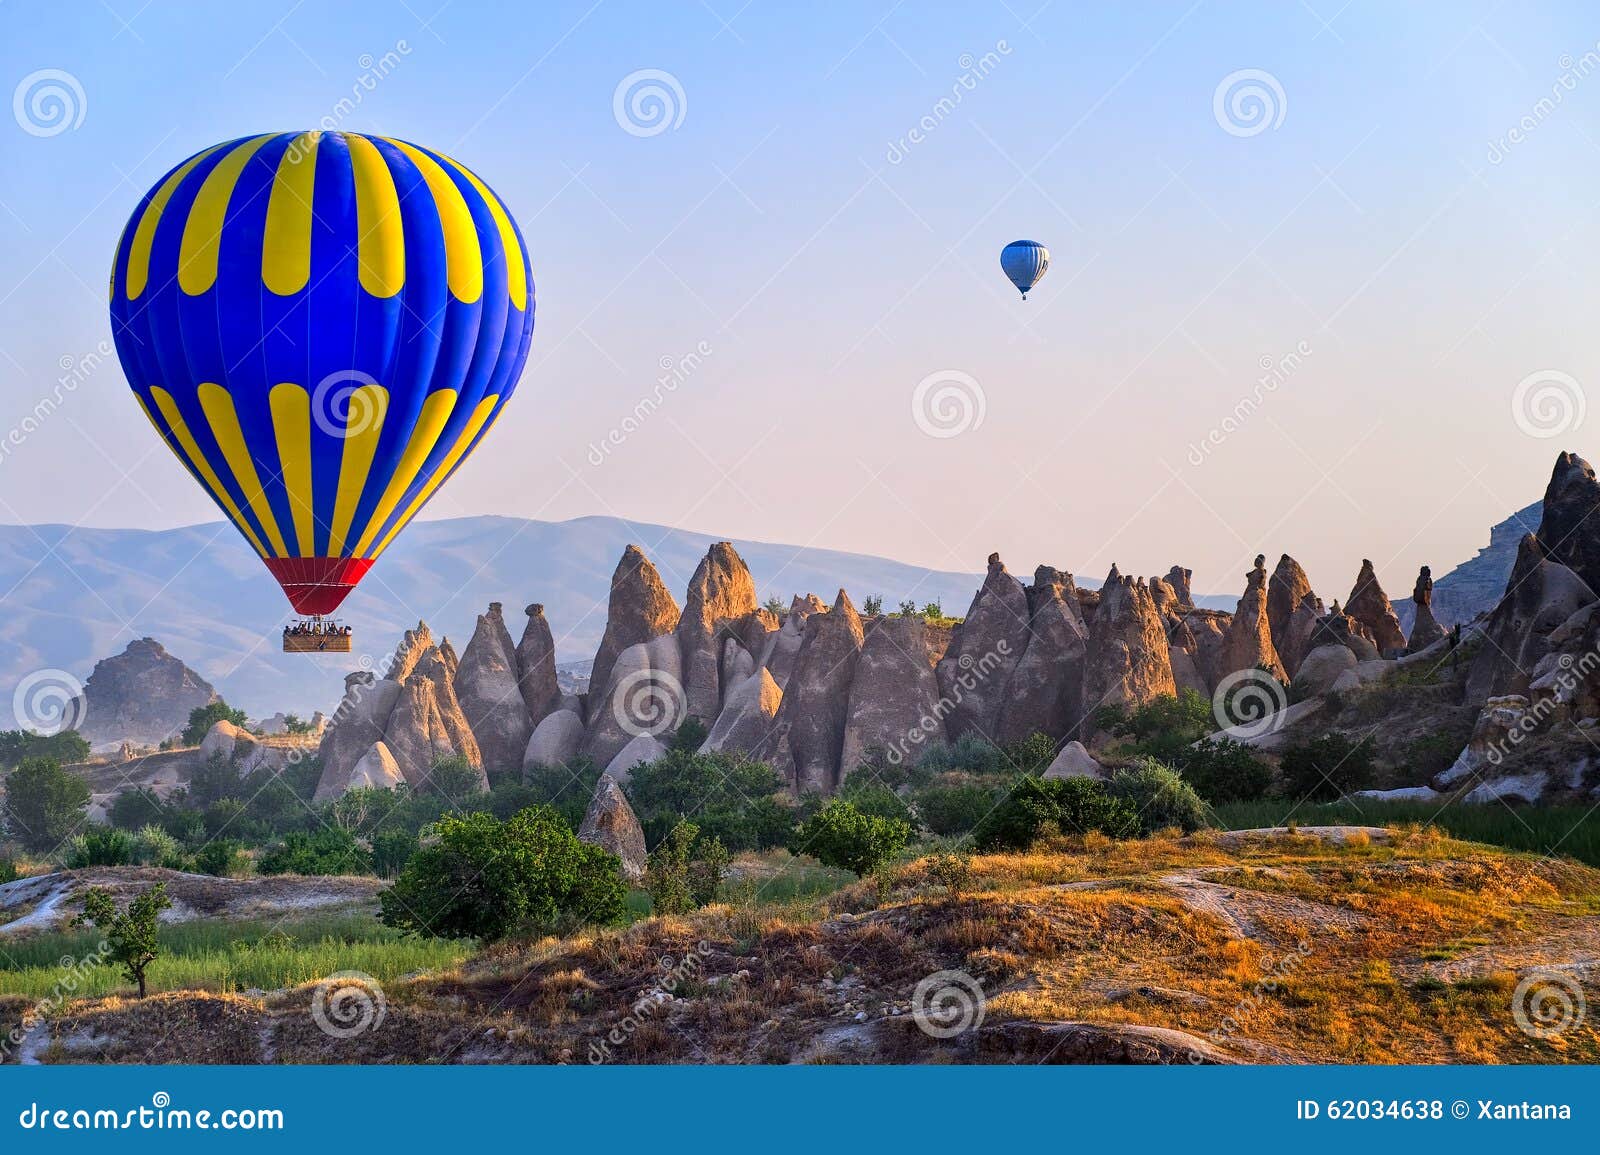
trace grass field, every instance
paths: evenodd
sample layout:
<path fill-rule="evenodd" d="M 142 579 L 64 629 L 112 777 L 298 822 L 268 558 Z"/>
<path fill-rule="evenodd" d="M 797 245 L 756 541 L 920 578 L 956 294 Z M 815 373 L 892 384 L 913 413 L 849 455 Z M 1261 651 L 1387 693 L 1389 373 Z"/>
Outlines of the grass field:
<path fill-rule="evenodd" d="M 253 988 L 271 990 L 316 980 L 341 970 L 361 971 L 384 983 L 409 973 L 455 967 L 473 951 L 474 943 L 436 939 L 404 938 L 369 915 L 327 915 L 280 922 L 201 921 L 162 926 L 159 937 L 162 954 L 147 971 L 151 991 L 188 989 L 230 993 Z M 100 939 L 94 930 L 35 935 L 16 941 L 0 940 L 0 994 L 42 999 L 61 992 L 80 998 L 132 992 L 134 988 L 113 965 L 74 968 L 71 962 L 92 955 Z M 63 990 L 64 979 L 77 983 L 71 991 Z"/>
<path fill-rule="evenodd" d="M 1219 824 L 1225 829 L 1246 829 L 1285 825 L 1287 819 L 1301 826 L 1348 824 L 1386 826 L 1413 823 L 1432 825 L 1456 838 L 1514 850 L 1568 857 L 1600 867 L 1600 806 L 1588 808 L 1578 806 L 1510 807 L 1496 803 L 1477 805 L 1374 801 L 1363 800 L 1326 803 L 1304 803 L 1297 806 L 1281 800 L 1222 804 L 1215 808 Z"/>

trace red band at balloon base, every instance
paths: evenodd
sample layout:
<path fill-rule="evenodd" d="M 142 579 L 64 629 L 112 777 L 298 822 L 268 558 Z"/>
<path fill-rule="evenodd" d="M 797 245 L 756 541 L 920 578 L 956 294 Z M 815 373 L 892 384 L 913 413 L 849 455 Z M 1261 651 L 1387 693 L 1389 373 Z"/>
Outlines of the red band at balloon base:
<path fill-rule="evenodd" d="M 283 589 L 295 611 L 303 615 L 325 615 L 333 613 L 364 576 L 373 563 L 371 558 L 333 558 L 293 557 L 266 559 L 265 564 Z"/>

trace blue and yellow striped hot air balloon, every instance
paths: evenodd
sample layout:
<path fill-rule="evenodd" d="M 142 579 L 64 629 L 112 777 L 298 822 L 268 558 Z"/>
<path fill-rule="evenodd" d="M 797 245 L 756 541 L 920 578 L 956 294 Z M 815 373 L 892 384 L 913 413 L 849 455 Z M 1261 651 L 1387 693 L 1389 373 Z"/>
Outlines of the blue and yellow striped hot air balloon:
<path fill-rule="evenodd" d="M 288 132 L 240 138 L 202 151 L 173 169 L 137 206 L 118 244 L 111 280 L 111 316 L 118 355 L 148 420 L 264 560 L 299 614 L 331 614 L 401 530 L 483 439 L 517 386 L 534 330 L 534 283 L 523 237 L 499 198 L 475 174 L 447 156 L 399 140 L 339 132 Z"/>
<path fill-rule="evenodd" d="M 1049 266 L 1050 254 L 1044 245 L 1032 240 L 1016 240 L 1004 247 L 1000 258 L 1002 270 L 1026 300 L 1027 293 L 1043 277 Z"/>

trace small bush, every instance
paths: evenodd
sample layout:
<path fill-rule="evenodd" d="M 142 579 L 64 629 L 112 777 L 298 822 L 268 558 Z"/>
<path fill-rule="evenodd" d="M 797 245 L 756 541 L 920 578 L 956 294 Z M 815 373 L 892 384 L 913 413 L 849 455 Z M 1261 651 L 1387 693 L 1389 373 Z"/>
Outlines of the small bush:
<path fill-rule="evenodd" d="M 124 830 L 133 831 L 152 824 L 160 824 L 166 821 L 168 808 L 150 788 L 138 788 L 119 793 L 108 808 L 107 817 L 111 825 Z"/>
<path fill-rule="evenodd" d="M 880 785 L 858 778 L 853 782 L 847 779 L 837 796 L 849 802 L 862 813 L 877 817 L 898 820 L 911 824 L 914 816 L 906 802 L 892 790 Z"/>
<path fill-rule="evenodd" d="M 960 851 L 934 854 L 927 861 L 927 873 L 936 884 L 943 886 L 952 898 L 958 897 L 970 887 L 972 872 L 971 855 Z"/>
<path fill-rule="evenodd" d="M 970 833 L 994 806 L 999 795 L 993 788 L 971 784 L 927 787 L 912 794 L 912 804 L 921 823 L 935 834 L 944 837 L 962 836 Z"/>
<path fill-rule="evenodd" d="M 585 923 L 605 924 L 618 919 L 625 910 L 627 889 L 621 878 L 618 857 L 579 840 L 559 815 L 548 807 L 534 807 L 503 823 L 486 813 L 444 817 L 436 824 L 437 842 L 417 850 L 394 885 L 381 896 L 382 922 L 397 929 L 454 938 L 499 939 L 522 929 L 548 929 Z"/>
<path fill-rule="evenodd" d="M 371 837 L 371 857 L 374 870 L 380 878 L 391 879 L 399 876 L 420 847 L 420 841 L 416 833 L 402 827 L 389 827 L 378 831 Z"/>
<path fill-rule="evenodd" d="M 1146 835 L 1172 827 L 1180 828 L 1186 833 L 1191 833 L 1207 824 L 1208 809 L 1194 789 L 1170 768 L 1151 758 L 1143 757 L 1127 768 L 1117 771 L 1110 780 L 1108 790 L 1113 797 L 1126 802 L 1137 815 L 1140 831 Z"/>
<path fill-rule="evenodd" d="M 731 857 L 719 839 L 703 837 L 695 823 L 681 822 L 649 856 L 644 888 L 650 894 L 654 913 L 665 915 L 686 913 L 715 901 Z"/>
<path fill-rule="evenodd" d="M 1019 779 L 972 832 L 973 843 L 981 850 L 1025 850 L 1041 838 L 1098 831 L 1112 838 L 1133 837 L 1139 830 L 1138 814 L 1126 800 L 1112 796 L 1101 782 L 1087 778 L 1046 779 L 1028 776 Z"/>
<path fill-rule="evenodd" d="M 1257 756 L 1249 746 L 1229 738 L 1214 741 L 1207 739 L 1184 752 L 1177 764 L 1182 777 L 1191 784 L 1201 797 L 1213 804 L 1236 801 L 1252 801 L 1264 797 L 1272 782 L 1273 768 Z"/>
<path fill-rule="evenodd" d="M 1045 734 L 1035 732 L 1022 740 L 1002 747 L 1002 753 L 1009 769 L 1016 774 L 1041 774 L 1049 767 L 1057 752 L 1055 742 Z"/>
<path fill-rule="evenodd" d="M 852 871 L 859 878 L 864 878 L 892 860 L 903 850 L 912 833 L 908 822 L 865 814 L 849 802 L 836 797 L 794 830 L 789 846 L 791 854 L 807 854 L 829 866 Z"/>
<path fill-rule="evenodd" d="M 196 870 L 207 875 L 232 878 L 243 877 L 248 874 L 250 862 L 237 841 L 229 839 L 222 839 L 207 843 L 194 852 L 193 861 Z"/>
<path fill-rule="evenodd" d="M 0 858 L 0 885 L 15 881 L 22 876 L 15 860 L 9 857 Z"/>
<path fill-rule="evenodd" d="M 244 711 L 232 708 L 220 699 L 192 710 L 187 724 L 180 736 L 181 745 L 198 746 L 213 726 L 220 721 L 227 721 L 242 728 L 246 725 L 247 718 Z"/>
<path fill-rule="evenodd" d="M 370 855 L 359 846 L 351 832 L 333 826 L 312 833 L 294 832 L 287 834 L 282 842 L 261 855 L 257 863 L 260 874 L 343 875 L 370 874 L 372 870 Z"/>
<path fill-rule="evenodd" d="M 1370 786 L 1373 778 L 1374 743 L 1369 736 L 1357 742 L 1334 730 L 1290 748 L 1283 753 L 1280 765 L 1282 791 L 1289 798 L 1329 801 Z"/>
<path fill-rule="evenodd" d="M 70 869 L 80 869 L 96 866 L 118 866 L 133 865 L 137 860 L 137 845 L 133 836 L 124 831 L 108 827 L 89 828 L 72 838 L 63 857 L 63 864 Z"/>
<path fill-rule="evenodd" d="M 932 742 L 918 761 L 918 768 L 930 774 L 936 774 L 953 771 L 963 771 L 978 775 L 1008 775 L 1012 773 L 1011 764 L 1001 749 L 974 733 L 967 733 L 952 742 Z"/>
<path fill-rule="evenodd" d="M 574 832 L 578 830 L 603 770 L 587 757 L 580 757 L 564 764 L 552 766 L 533 766 L 524 771 L 523 782 L 531 792 L 532 804 L 550 807 L 560 814 Z"/>

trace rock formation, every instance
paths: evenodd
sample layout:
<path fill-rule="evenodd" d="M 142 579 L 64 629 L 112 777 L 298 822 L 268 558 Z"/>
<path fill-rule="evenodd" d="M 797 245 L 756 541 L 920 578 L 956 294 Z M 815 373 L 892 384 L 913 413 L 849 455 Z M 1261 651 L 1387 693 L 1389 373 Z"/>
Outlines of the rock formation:
<path fill-rule="evenodd" d="M 374 745 L 383 742 L 385 729 L 401 690 L 399 682 L 388 678 L 376 679 L 370 671 L 357 671 L 346 676 L 344 695 L 323 735 L 319 748 L 322 774 L 314 795 L 317 802 L 337 797 L 352 787 L 355 768 Z"/>
<path fill-rule="evenodd" d="M 1447 631 L 1436 622 L 1431 609 L 1433 585 L 1430 567 L 1423 565 L 1413 590 L 1412 601 L 1415 607 L 1413 625 L 1407 643 L 1407 650 L 1411 653 L 1419 652 L 1447 636 Z"/>
<path fill-rule="evenodd" d="M 1051 779 L 1076 777 L 1105 778 L 1104 766 L 1091 756 L 1081 742 L 1074 740 L 1065 744 L 1046 770 L 1043 777 Z"/>
<path fill-rule="evenodd" d="M 1101 705 L 1139 705 L 1161 695 L 1176 695 L 1166 635 L 1145 583 L 1120 575 L 1114 565 L 1102 588 L 1087 642 L 1082 689 L 1082 715 L 1087 721 Z"/>
<path fill-rule="evenodd" d="M 125 741 L 141 745 L 156 745 L 182 732 L 193 710 L 219 699 L 211 685 L 169 653 L 155 639 L 147 637 L 130 642 L 123 653 L 98 661 L 84 685 L 83 696 L 63 712 L 62 722 L 76 721 L 79 734 L 95 748 L 113 747 Z"/>
<path fill-rule="evenodd" d="M 536 603 L 525 607 L 527 622 L 515 652 L 520 693 L 531 725 L 535 726 L 560 706 L 562 694 L 556 670 L 555 647 L 551 629 L 544 615 L 544 606 Z"/>
<path fill-rule="evenodd" d="M 951 739 L 972 731 L 993 740 L 1008 681 L 1027 646 L 1030 614 L 1027 591 L 1005 568 L 998 554 L 990 554 L 985 582 L 975 595 L 963 622 L 954 629 L 947 651 L 937 666 L 939 693 L 953 704 L 945 722 Z"/>
<path fill-rule="evenodd" d="M 338 793 L 357 788 L 371 788 L 392 789 L 405 783 L 405 778 L 388 746 L 380 741 L 372 745 L 353 767 L 343 788 Z"/>
<path fill-rule="evenodd" d="M 783 694 L 769 670 L 762 668 L 727 692 L 722 709 L 701 748 L 701 752 L 751 753 L 766 740 L 773 729 Z"/>
<path fill-rule="evenodd" d="M 382 736 L 408 783 L 417 788 L 426 781 L 435 763 L 441 759 L 460 757 L 478 773 L 481 787 L 488 789 L 480 747 L 454 693 L 450 670 L 435 647 L 422 654 L 400 687 L 400 693 Z"/>
<path fill-rule="evenodd" d="M 1571 568 L 1548 557 L 1539 538 L 1529 534 L 1523 540 L 1504 596 L 1483 628 L 1486 643 L 1478 651 L 1467 678 L 1467 700 L 1528 694 L 1533 669 L 1550 650 L 1549 636 L 1577 611 L 1595 600 L 1595 593 Z"/>
<path fill-rule="evenodd" d="M 1194 605 L 1191 586 L 1192 570 L 1174 565 L 1169 571 L 1165 578 L 1166 583 L 1173 588 L 1181 608 L 1193 608 Z"/>
<path fill-rule="evenodd" d="M 1337 643 L 1318 646 L 1309 652 L 1302 661 L 1293 679 L 1293 687 L 1297 700 L 1326 693 L 1332 689 L 1342 674 L 1357 667 L 1357 657 L 1347 645 Z"/>
<path fill-rule="evenodd" d="M 638 767 L 656 762 L 667 755 L 669 749 L 659 738 L 649 733 L 642 733 L 635 736 L 611 759 L 602 772 L 602 779 L 614 781 L 625 786 L 630 780 L 632 771 Z"/>
<path fill-rule="evenodd" d="M 519 676 L 517 650 L 505 625 L 500 602 L 492 602 L 485 613 L 478 616 L 475 630 L 452 676 L 453 687 L 461 709 L 479 747 L 486 769 L 498 773 L 520 773 L 524 753 L 533 729 Z M 550 671 L 553 686 L 553 662 Z"/>
<path fill-rule="evenodd" d="M 693 574 L 676 630 L 681 653 L 686 714 L 710 726 L 721 706 L 724 639 L 743 647 L 742 639 L 730 627 L 757 611 L 755 584 L 743 560 L 728 541 L 713 544 Z"/>
<path fill-rule="evenodd" d="M 678 607 L 654 566 L 636 546 L 628 545 L 612 576 L 605 631 L 591 668 L 590 692 L 598 698 L 608 690 L 613 664 L 620 653 L 632 646 L 672 632 L 680 621 Z"/>
<path fill-rule="evenodd" d="M 929 656 L 926 623 L 921 617 L 882 617 L 867 628 L 849 689 L 838 776 L 842 782 L 862 764 L 868 751 L 877 746 L 895 760 L 913 762 L 925 742 L 944 739 L 944 727 L 939 707 L 939 688 Z"/>
<path fill-rule="evenodd" d="M 643 879 L 647 864 L 646 844 L 642 828 L 624 793 L 616 782 L 609 778 L 601 778 L 580 826 L 578 838 L 618 856 L 624 877 L 632 883 Z"/>
<path fill-rule="evenodd" d="M 552 766 L 561 765 L 578 756 L 582 747 L 585 735 L 583 720 L 574 710 L 559 709 L 547 715 L 535 728 L 531 735 L 523 757 L 523 769 L 527 770 L 539 766 Z"/>
<path fill-rule="evenodd" d="M 1274 646 L 1267 609 L 1268 604 L 1267 579 L 1264 555 L 1257 555 L 1253 569 L 1246 575 L 1247 587 L 1238 604 L 1225 639 L 1221 663 L 1222 677 L 1249 669 L 1262 669 L 1281 682 L 1287 682 L 1288 678 Z"/>
<path fill-rule="evenodd" d="M 1029 618 L 1025 646 L 1006 685 L 997 720 L 995 740 L 1002 743 L 1021 741 L 1036 731 L 1058 741 L 1078 727 L 1082 695 L 1082 673 L 1088 633 L 1077 608 L 1077 593 L 1072 575 L 1043 564 L 1036 569 L 1033 585 L 1026 590 Z M 1176 594 L 1163 583 L 1166 595 L 1177 605 Z"/>
<path fill-rule="evenodd" d="M 1343 612 L 1336 600 L 1326 616 L 1318 621 L 1310 642 L 1311 650 L 1326 645 L 1341 645 L 1350 649 L 1359 661 L 1377 660 L 1381 657 L 1375 645 L 1360 624 Z"/>
<path fill-rule="evenodd" d="M 793 597 L 790 609 L 777 630 L 767 634 L 762 651 L 757 657 L 757 667 L 767 669 L 780 689 L 785 687 L 803 639 L 806 621 L 812 614 L 826 612 L 827 607 L 813 594 Z"/>
<path fill-rule="evenodd" d="M 847 720 L 849 690 L 864 641 L 863 623 L 843 589 L 828 613 L 810 613 L 771 735 L 756 754 L 771 763 L 795 793 L 831 793 L 837 786 Z"/>
<path fill-rule="evenodd" d="M 676 636 L 666 633 L 651 640 L 632 644 L 616 656 L 609 677 L 609 687 L 604 697 L 591 690 L 588 708 L 588 732 L 584 750 L 598 765 L 605 766 L 634 738 L 644 733 L 666 738 L 687 718 L 680 650 Z"/>
<path fill-rule="evenodd" d="M 1267 615 L 1274 647 L 1286 673 L 1293 676 L 1306 652 L 1317 620 L 1326 614 L 1323 605 L 1316 596 L 1302 567 L 1289 555 L 1283 553 L 1268 583 Z"/>
<path fill-rule="evenodd" d="M 1406 640 L 1388 597 L 1379 584 L 1371 561 L 1364 558 L 1360 572 L 1344 609 L 1345 614 L 1363 627 L 1382 656 L 1392 651 L 1403 650 Z"/>
<path fill-rule="evenodd" d="M 1544 557 L 1569 569 L 1590 589 L 1600 589 L 1600 518 L 1594 517 L 1600 510 L 1600 482 L 1589 463 L 1575 454 L 1564 452 L 1558 458 L 1544 496 L 1542 516 L 1537 536 Z"/>

